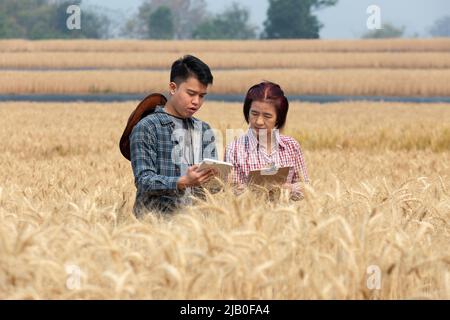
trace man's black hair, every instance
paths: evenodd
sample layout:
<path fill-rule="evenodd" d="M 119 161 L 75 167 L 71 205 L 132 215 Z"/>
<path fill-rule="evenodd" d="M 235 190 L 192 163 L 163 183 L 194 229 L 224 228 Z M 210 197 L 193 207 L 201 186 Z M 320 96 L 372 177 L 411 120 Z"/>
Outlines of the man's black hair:
<path fill-rule="evenodd" d="M 206 86 L 213 83 L 213 78 L 209 66 L 199 59 L 191 55 L 186 55 L 173 63 L 171 70 L 170 81 L 174 82 L 178 85 L 183 82 L 187 81 L 188 77 L 194 77 L 201 83 Z"/>

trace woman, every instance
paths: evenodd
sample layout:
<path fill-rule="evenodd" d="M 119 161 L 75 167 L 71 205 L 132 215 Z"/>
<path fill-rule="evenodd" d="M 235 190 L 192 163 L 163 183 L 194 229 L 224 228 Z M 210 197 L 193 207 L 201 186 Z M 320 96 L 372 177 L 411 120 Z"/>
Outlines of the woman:
<path fill-rule="evenodd" d="M 248 132 L 227 146 L 225 153 L 225 161 L 233 164 L 232 183 L 242 186 L 247 184 L 250 171 L 271 167 L 291 167 L 286 182 L 283 186 L 291 191 L 291 199 L 298 199 L 302 194 L 300 188 L 300 179 L 305 183 L 309 182 L 305 163 L 300 145 L 295 139 L 280 134 L 279 130 L 283 129 L 286 119 L 289 105 L 288 101 L 279 85 L 271 82 L 263 82 L 250 88 L 247 93 L 243 108 L 244 116 L 249 126 Z"/>

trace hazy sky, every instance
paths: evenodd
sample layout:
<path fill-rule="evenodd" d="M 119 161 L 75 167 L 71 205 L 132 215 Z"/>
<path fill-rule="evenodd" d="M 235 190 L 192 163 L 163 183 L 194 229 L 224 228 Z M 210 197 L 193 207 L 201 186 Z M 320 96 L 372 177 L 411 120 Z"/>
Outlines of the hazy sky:
<path fill-rule="evenodd" d="M 437 19 L 445 15 L 450 15 L 450 0 L 339 0 L 336 6 L 321 10 L 317 12 L 320 21 L 325 25 L 321 32 L 321 38 L 329 39 L 336 38 L 357 38 L 367 31 L 366 26 L 366 21 L 368 17 L 366 10 L 369 5 L 378 5 L 381 9 L 381 16 L 382 22 L 390 22 L 397 26 L 406 26 L 406 36 L 411 36 L 416 33 L 421 36 L 427 36 L 427 30 L 433 23 Z M 87 5 L 96 5 L 112 9 L 119 10 L 123 13 L 131 13 L 136 11 L 143 0 L 84 0 L 83 3 Z M 238 0 L 239 3 L 250 9 L 251 15 L 251 22 L 262 29 L 262 24 L 265 19 L 268 6 L 268 1 L 264 0 Z M 209 10 L 213 12 L 220 12 L 234 1 L 206 0 Z"/>

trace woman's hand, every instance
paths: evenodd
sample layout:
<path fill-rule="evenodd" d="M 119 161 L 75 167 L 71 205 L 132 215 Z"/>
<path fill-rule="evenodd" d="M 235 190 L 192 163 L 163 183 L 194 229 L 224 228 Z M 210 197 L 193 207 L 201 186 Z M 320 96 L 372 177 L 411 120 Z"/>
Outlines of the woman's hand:
<path fill-rule="evenodd" d="M 295 201 L 300 200 L 302 197 L 303 199 L 303 194 L 301 190 L 300 184 L 298 183 L 290 184 L 292 183 L 286 183 L 282 185 L 282 188 L 289 190 L 290 194 L 290 198 Z"/>

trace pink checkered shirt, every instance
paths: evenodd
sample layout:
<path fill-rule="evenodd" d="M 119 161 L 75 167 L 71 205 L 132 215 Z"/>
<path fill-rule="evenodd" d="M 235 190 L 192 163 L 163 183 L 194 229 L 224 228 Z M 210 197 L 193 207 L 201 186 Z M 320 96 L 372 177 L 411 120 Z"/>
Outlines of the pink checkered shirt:
<path fill-rule="evenodd" d="M 246 133 L 227 146 L 225 153 L 225 161 L 233 164 L 234 168 L 231 181 L 236 184 L 247 184 L 250 171 L 262 169 L 274 165 L 278 167 L 291 167 L 286 183 L 293 184 L 294 190 L 299 188 L 298 184 L 302 179 L 304 183 L 309 183 L 306 167 L 302 151 L 298 142 L 293 138 L 279 134 L 278 129 L 275 133 L 275 137 L 276 143 L 273 143 L 272 152 L 269 154 L 259 143 L 251 128 Z"/>

